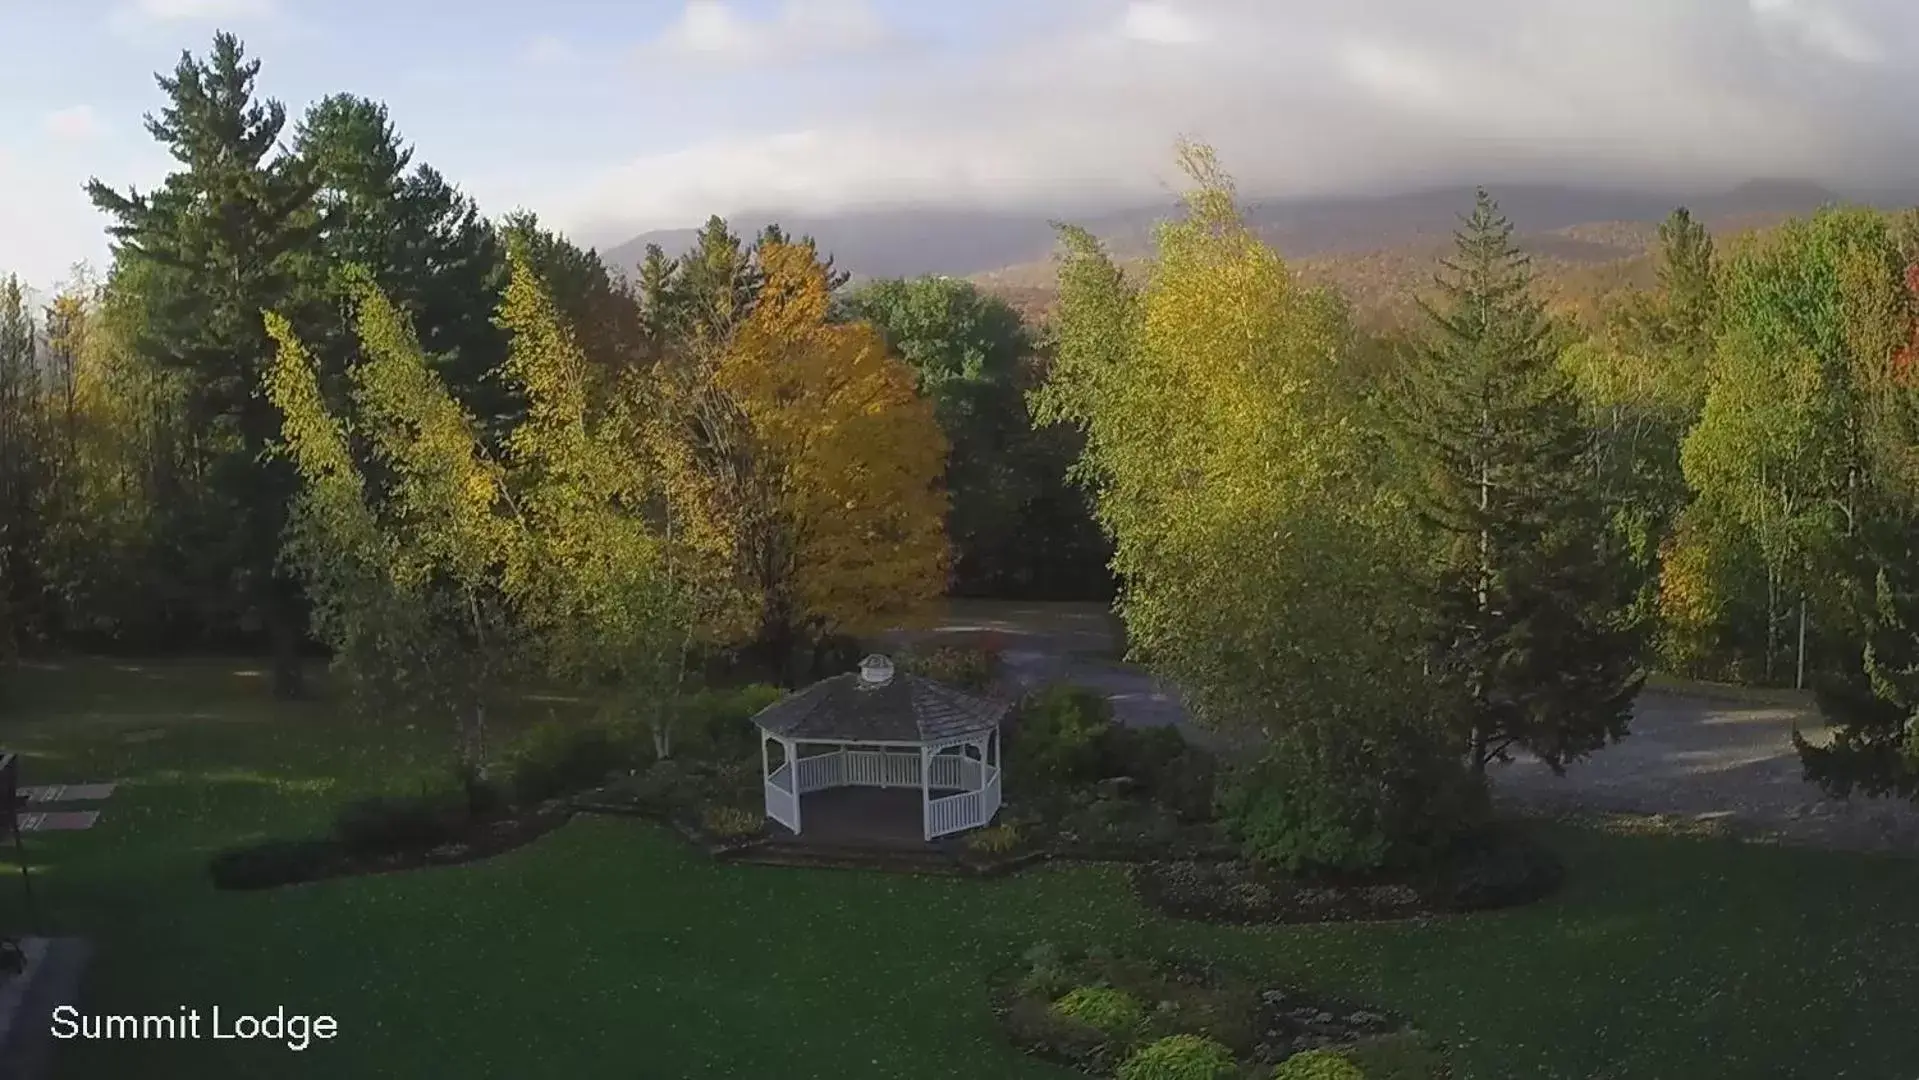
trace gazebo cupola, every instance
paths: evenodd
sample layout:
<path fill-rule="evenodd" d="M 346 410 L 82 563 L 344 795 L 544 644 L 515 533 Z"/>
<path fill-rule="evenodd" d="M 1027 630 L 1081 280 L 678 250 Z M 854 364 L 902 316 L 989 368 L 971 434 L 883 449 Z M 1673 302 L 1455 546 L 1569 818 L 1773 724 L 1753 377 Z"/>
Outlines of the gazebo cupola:
<path fill-rule="evenodd" d="M 975 696 L 918 675 L 898 672 L 889 658 L 876 654 L 863 660 L 858 671 L 826 679 L 787 695 L 752 718 L 760 729 L 766 815 L 798 835 L 802 829 L 802 799 L 810 793 L 841 787 L 919 788 L 923 838 L 929 840 L 990 823 L 1001 805 L 1000 724 L 1009 707 L 1005 702 Z M 773 746 L 780 747 L 779 761 L 774 760 Z"/>

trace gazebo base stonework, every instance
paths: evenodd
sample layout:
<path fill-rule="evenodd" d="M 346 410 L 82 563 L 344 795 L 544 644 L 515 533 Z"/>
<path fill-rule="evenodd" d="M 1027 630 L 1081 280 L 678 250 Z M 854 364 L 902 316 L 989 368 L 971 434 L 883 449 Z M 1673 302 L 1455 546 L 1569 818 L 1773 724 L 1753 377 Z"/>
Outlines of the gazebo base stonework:
<path fill-rule="evenodd" d="M 976 697 L 916 675 L 896 673 L 889 659 L 875 655 L 862 662 L 859 672 L 826 679 L 776 701 L 753 718 L 761 730 L 762 768 L 766 815 L 797 835 L 803 832 L 802 800 L 809 794 L 841 788 L 917 789 L 920 797 L 920 835 L 923 842 L 991 823 L 1001 804 L 1000 723 L 1007 710 L 1007 703 Z"/>

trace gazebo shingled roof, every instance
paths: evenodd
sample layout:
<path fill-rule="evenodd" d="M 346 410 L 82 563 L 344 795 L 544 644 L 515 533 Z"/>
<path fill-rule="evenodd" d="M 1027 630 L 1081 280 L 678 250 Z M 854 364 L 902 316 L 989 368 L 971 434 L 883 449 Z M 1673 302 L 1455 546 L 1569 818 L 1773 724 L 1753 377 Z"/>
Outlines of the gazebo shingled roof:
<path fill-rule="evenodd" d="M 822 680 L 776 701 L 754 716 L 754 722 L 767 733 L 797 741 L 924 744 L 959 738 L 996 727 L 1009 708 L 1008 703 L 976 697 L 913 674 L 899 673 L 880 686 L 862 682 L 861 674 L 854 672 Z"/>

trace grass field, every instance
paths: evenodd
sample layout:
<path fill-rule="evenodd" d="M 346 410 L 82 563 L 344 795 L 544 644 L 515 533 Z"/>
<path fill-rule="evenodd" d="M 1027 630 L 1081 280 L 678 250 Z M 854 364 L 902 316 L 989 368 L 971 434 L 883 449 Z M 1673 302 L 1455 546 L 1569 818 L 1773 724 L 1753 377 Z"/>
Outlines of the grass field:
<path fill-rule="evenodd" d="M 100 946 L 84 1004 L 95 1012 L 170 1012 L 182 1005 L 333 1014 L 340 1036 L 301 1053 L 243 1041 L 69 1044 L 61 1077 L 735 1078 L 1066 1078 L 1002 1045 L 987 1011 L 981 980 L 1012 953 L 1038 940 L 1182 947 L 1245 961 L 1271 975 L 1398 1010 L 1449 1043 L 1460 1080 L 1699 1080 L 1776 1077 L 1908 1078 L 1919 1055 L 1919 1029 L 1906 1016 L 1919 991 L 1919 862 L 1664 837 L 1553 831 L 1573 876 L 1563 895 L 1527 910 L 1419 924 L 1240 930 L 1171 923 L 1145 914 L 1113 867 L 1052 867 L 997 883 L 714 864 L 660 829 L 630 820 L 582 818 L 533 845 L 487 863 L 241 894 L 214 892 L 204 872 L 208 855 L 236 841 L 320 829 L 337 803 L 429 767 L 449 745 L 444 735 L 346 719 L 325 705 L 273 705 L 261 680 L 212 663 L 125 669 L 92 664 L 24 672 L 0 721 L 0 744 L 30 754 L 31 783 L 123 779 L 94 831 L 32 838 L 51 930 L 87 935 Z M 21 922 L 17 891 L 0 878 L 0 927 Z"/>

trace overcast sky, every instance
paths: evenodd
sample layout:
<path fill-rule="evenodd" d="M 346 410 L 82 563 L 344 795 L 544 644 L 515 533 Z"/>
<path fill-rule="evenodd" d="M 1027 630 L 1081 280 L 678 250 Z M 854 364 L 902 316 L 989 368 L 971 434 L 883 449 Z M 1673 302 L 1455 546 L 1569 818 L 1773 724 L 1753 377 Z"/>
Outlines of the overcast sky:
<path fill-rule="evenodd" d="M 150 186 L 170 165 L 141 128 L 141 115 L 160 106 L 151 74 L 231 28 L 264 63 L 260 89 L 297 111 L 319 95 L 341 89 L 387 100 L 405 137 L 493 213 L 526 206 L 592 244 L 746 208 L 812 212 L 877 202 L 983 203 L 1060 209 L 1156 197 L 1171 185 L 1171 143 L 1182 132 L 1214 142 L 1245 190 L 1267 194 L 1398 188 L 1436 182 L 1547 179 L 1689 187 L 1763 177 L 1809 178 L 1844 186 L 1894 185 L 1919 175 L 1919 121 L 1897 63 L 1919 45 L 1916 0 L 733 0 L 464 0 L 0 0 L 0 268 L 49 284 L 75 259 L 105 260 L 101 222 L 79 189 L 88 177 Z"/>

